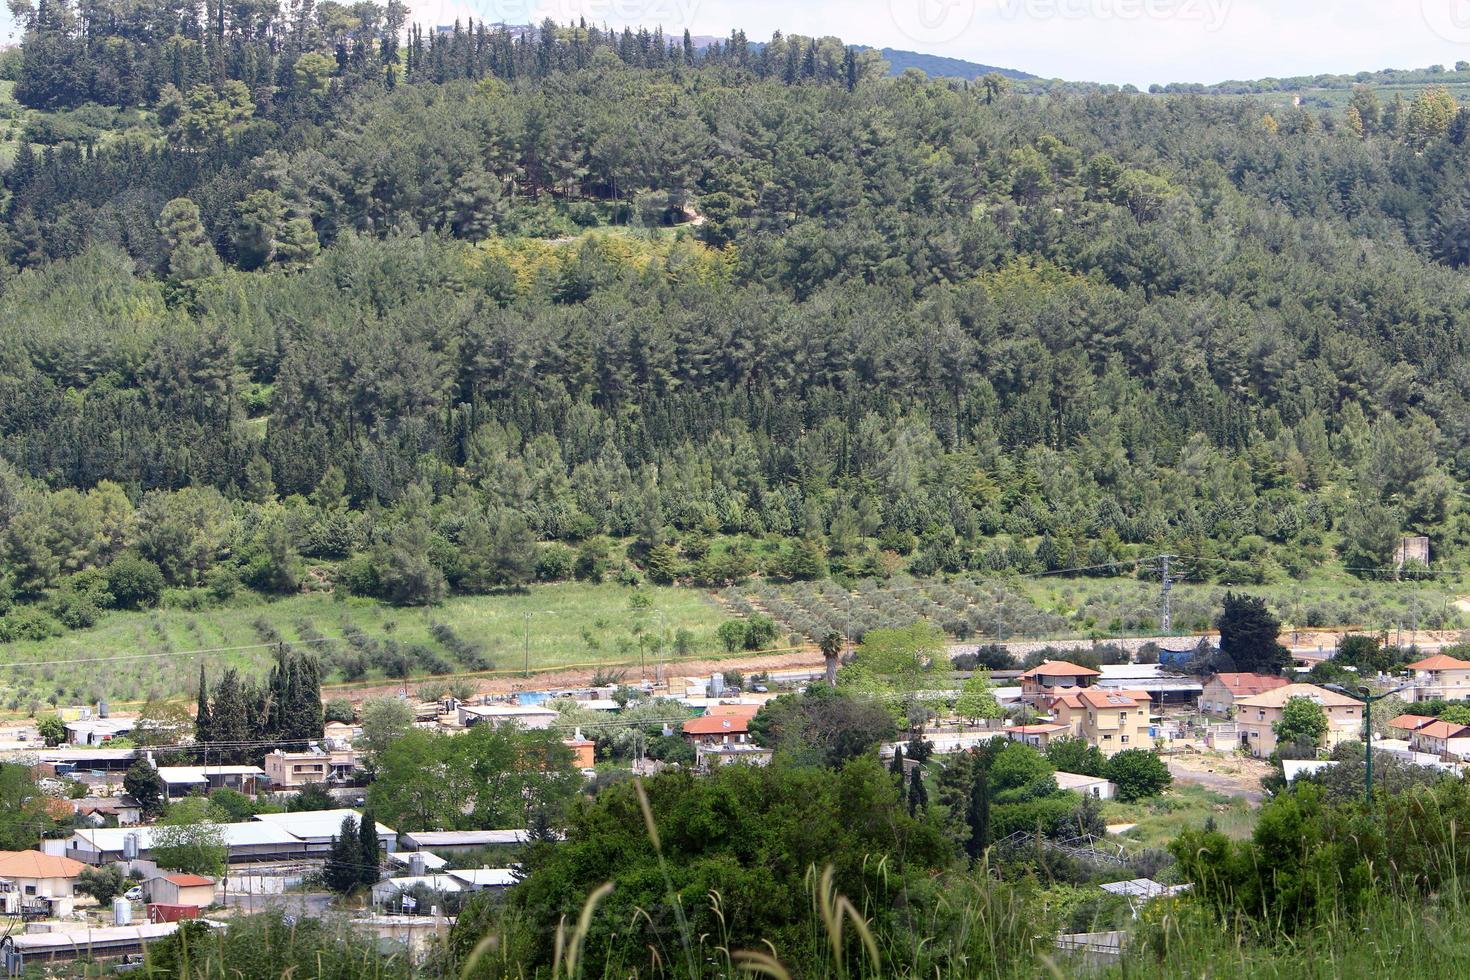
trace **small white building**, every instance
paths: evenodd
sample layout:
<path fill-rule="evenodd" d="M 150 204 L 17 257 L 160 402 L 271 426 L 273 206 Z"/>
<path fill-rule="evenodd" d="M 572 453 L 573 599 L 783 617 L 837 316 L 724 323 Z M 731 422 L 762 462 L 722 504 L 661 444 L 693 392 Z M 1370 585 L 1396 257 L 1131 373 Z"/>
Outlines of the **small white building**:
<path fill-rule="evenodd" d="M 330 850 L 332 838 L 339 834 L 344 819 L 350 817 L 360 822 L 362 814 L 352 809 L 343 808 L 329 810 L 288 813 L 265 813 L 256 815 L 255 820 L 288 834 L 302 842 L 311 856 L 320 856 Z M 381 823 L 375 823 L 380 845 L 385 853 L 397 848 L 397 832 Z"/>
<path fill-rule="evenodd" d="M 85 718 L 67 722 L 64 726 L 67 733 L 67 740 L 70 744 L 85 746 L 100 746 L 116 738 L 120 738 L 132 732 L 135 726 L 135 719 L 125 718 Z"/>
<path fill-rule="evenodd" d="M 1102 800 L 1113 799 L 1118 787 L 1105 778 L 1061 771 L 1054 773 L 1058 789 L 1074 791 Z"/>

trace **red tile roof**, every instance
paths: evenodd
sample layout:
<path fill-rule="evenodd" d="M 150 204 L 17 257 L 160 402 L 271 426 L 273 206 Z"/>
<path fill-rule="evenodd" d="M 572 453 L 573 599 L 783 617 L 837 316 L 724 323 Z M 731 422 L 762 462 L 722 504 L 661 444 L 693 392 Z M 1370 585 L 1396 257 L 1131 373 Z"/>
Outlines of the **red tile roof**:
<path fill-rule="evenodd" d="M 1444 670 L 1453 669 L 1470 670 L 1470 662 L 1458 659 L 1442 654 L 1438 654 L 1408 665 L 1408 669 L 1417 670 Z"/>
<path fill-rule="evenodd" d="M 215 885 L 214 879 L 193 874 L 177 873 L 164 876 L 165 880 L 179 887 L 198 887 Z"/>
<path fill-rule="evenodd" d="M 1404 714 L 1391 719 L 1388 723 L 1388 727 L 1404 730 L 1415 731 L 1436 721 L 1435 717 L 1410 714 Z"/>
<path fill-rule="evenodd" d="M 1289 684 L 1292 681 L 1280 676 L 1255 673 L 1219 673 L 1214 676 L 1236 697 L 1257 695 Z"/>
<path fill-rule="evenodd" d="M 762 706 L 749 704 L 718 704 L 709 708 L 706 712 L 705 717 L 734 717 L 753 718 L 759 711 Z"/>
<path fill-rule="evenodd" d="M 0 852 L 0 878 L 12 879 L 17 878 L 43 879 L 52 878 L 76 878 L 88 865 L 69 858 L 45 854 L 34 850 L 15 852 Z"/>
<path fill-rule="evenodd" d="M 739 734 L 747 733 L 749 718 L 741 717 L 717 716 L 706 716 L 686 721 L 683 726 L 683 732 L 688 735 Z"/>
<path fill-rule="evenodd" d="M 1046 661 L 1021 675 L 1021 679 L 1044 677 L 1064 677 L 1101 676 L 1099 671 L 1065 661 Z"/>

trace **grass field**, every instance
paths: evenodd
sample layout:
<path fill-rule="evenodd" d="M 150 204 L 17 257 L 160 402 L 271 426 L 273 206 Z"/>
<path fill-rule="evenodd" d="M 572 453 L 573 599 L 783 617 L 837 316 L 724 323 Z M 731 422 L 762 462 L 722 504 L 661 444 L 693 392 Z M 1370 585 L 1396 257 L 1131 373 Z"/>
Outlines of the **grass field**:
<path fill-rule="evenodd" d="M 1176 784 L 1159 796 L 1132 803 L 1105 801 L 1102 814 L 1109 825 L 1131 823 L 1137 825 L 1122 835 L 1122 839 L 1137 847 L 1162 849 L 1183 829 L 1200 829 L 1211 816 L 1220 832 L 1237 839 L 1248 837 L 1254 827 L 1257 814 L 1256 808 L 1243 799 L 1230 797 L 1198 785 Z"/>
<path fill-rule="evenodd" d="M 529 639 L 529 662 L 533 669 L 638 659 L 641 641 L 652 661 L 654 647 L 662 637 L 671 656 L 681 630 L 688 654 L 705 655 L 716 653 L 714 630 L 727 616 L 703 591 L 671 588 L 643 588 L 651 607 L 637 611 L 629 604 L 635 590 L 615 584 L 569 584 L 537 585 L 522 594 L 453 598 L 433 608 L 395 608 L 373 601 L 311 594 L 236 607 L 109 614 L 98 627 L 45 641 L 19 642 L 0 648 L 0 689 L 5 692 L 4 710 L 14 712 L 50 702 L 87 703 L 104 696 L 116 703 L 191 691 L 201 663 L 213 674 L 228 666 L 260 671 L 270 660 L 272 643 L 282 641 L 320 652 L 332 672 L 328 680 L 357 679 L 344 671 L 344 662 L 367 663 L 362 679 L 396 676 L 382 666 L 407 661 L 416 677 L 431 663 L 453 670 L 524 667 Z"/>

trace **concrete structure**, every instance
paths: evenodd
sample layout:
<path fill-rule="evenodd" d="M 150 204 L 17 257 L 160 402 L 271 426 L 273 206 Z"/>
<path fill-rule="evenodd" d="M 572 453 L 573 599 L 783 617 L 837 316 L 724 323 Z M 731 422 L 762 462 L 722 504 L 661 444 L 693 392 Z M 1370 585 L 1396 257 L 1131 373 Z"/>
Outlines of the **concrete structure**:
<path fill-rule="evenodd" d="M 205 795 L 216 789 L 228 788 L 252 796 L 257 793 L 260 780 L 266 775 L 260 767 L 233 765 L 211 765 L 207 766 L 158 766 L 157 770 L 165 785 L 168 799 L 177 799 L 196 793 Z"/>
<path fill-rule="evenodd" d="M 1470 697 L 1470 662 L 1441 654 L 1437 654 L 1408 665 L 1407 669 L 1413 671 L 1412 701 L 1445 700 L 1463 700 Z"/>
<path fill-rule="evenodd" d="M 1405 536 L 1400 539 L 1395 551 L 1395 569 L 1402 569 L 1407 562 L 1415 562 L 1427 568 L 1430 562 L 1430 544 L 1428 536 Z"/>
<path fill-rule="evenodd" d="M 351 749 L 328 750 L 313 746 L 312 750 L 301 752 L 284 752 L 278 749 L 271 752 L 264 759 L 264 777 L 267 784 L 276 790 L 298 790 L 309 784 L 316 783 L 328 784 L 349 782 L 360 763 L 360 755 Z"/>
<path fill-rule="evenodd" d="M 30 850 L 14 852 L 0 852 L 0 907 L 10 916 L 61 917 L 70 915 L 74 908 L 75 883 L 87 865 L 71 859 Z"/>
<path fill-rule="evenodd" d="M 772 750 L 752 743 L 738 744 L 708 744 L 696 741 L 696 766 L 704 770 L 730 764 L 741 764 L 763 766 L 770 764 L 773 754 Z"/>
<path fill-rule="evenodd" d="M 1054 775 L 1059 789 L 1074 791 L 1103 800 L 1115 798 L 1117 786 L 1103 777 L 1096 777 L 1080 774 L 1057 771 Z"/>
<path fill-rule="evenodd" d="M 1231 717 L 1236 703 L 1241 698 L 1259 695 L 1291 683 L 1290 679 L 1276 675 L 1252 673 L 1217 673 L 1208 679 L 1203 686 L 1198 707 L 1205 713 L 1224 718 Z"/>
<path fill-rule="evenodd" d="M 1278 745 L 1274 726 L 1283 716 L 1285 704 L 1293 698 L 1305 698 L 1322 707 L 1329 728 L 1323 743 L 1329 748 L 1342 741 L 1361 738 L 1363 729 L 1362 704 L 1355 699 L 1309 684 L 1285 685 L 1255 696 L 1238 699 L 1235 706 L 1235 716 L 1241 745 L 1258 758 L 1269 757 Z"/>
<path fill-rule="evenodd" d="M 362 815 L 356 810 L 344 808 L 328 810 L 287 813 L 266 813 L 256 815 L 255 820 L 288 834 L 302 842 L 308 854 L 314 856 L 324 856 L 330 849 L 332 838 L 339 833 L 344 819 L 351 817 L 360 821 Z M 386 852 L 397 848 L 397 832 L 381 823 L 375 824 L 381 848 Z"/>
<path fill-rule="evenodd" d="M 149 902 L 164 905 L 206 907 L 215 903 L 217 882 L 212 878 L 191 874 L 174 873 L 156 876 L 147 881 L 146 888 Z"/>
<path fill-rule="evenodd" d="M 478 724 L 488 724 L 496 728 L 506 724 L 516 724 L 527 729 L 547 729 L 559 720 L 560 713 L 552 709 L 535 706 L 512 704 L 491 704 L 487 705 L 460 705 L 457 710 L 458 725 L 468 727 Z"/>
<path fill-rule="evenodd" d="M 1148 693 L 1117 689 L 1090 688 L 1056 693 L 1042 702 L 1054 713 L 1056 723 L 1065 726 L 1070 734 L 1084 739 L 1108 756 L 1127 749 L 1150 746 L 1148 722 L 1151 703 Z"/>
<path fill-rule="evenodd" d="M 518 880 L 514 868 L 493 868 L 483 867 L 478 869 L 454 870 L 447 872 L 448 876 L 461 882 L 466 890 L 474 891 L 487 890 L 502 890 L 515 884 Z"/>
<path fill-rule="evenodd" d="M 1436 720 L 1413 731 L 1409 738 L 1410 747 L 1412 751 L 1436 756 L 1445 761 L 1460 762 L 1470 756 L 1470 727 L 1449 722 Z"/>
<path fill-rule="evenodd" d="M 1063 661 L 1045 661 L 1020 675 L 1023 697 L 1028 700 L 1034 700 L 1049 694 L 1053 689 L 1091 686 L 1100 675 L 1100 671 Z"/>

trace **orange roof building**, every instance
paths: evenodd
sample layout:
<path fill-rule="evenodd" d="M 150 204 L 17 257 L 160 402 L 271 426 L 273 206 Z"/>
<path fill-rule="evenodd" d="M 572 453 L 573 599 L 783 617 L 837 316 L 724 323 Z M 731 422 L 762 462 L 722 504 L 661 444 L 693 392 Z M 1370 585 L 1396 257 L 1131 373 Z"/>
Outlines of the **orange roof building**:
<path fill-rule="evenodd" d="M 748 740 L 750 716 L 709 715 L 687 721 L 683 725 L 683 735 L 689 740 L 706 744 L 741 744 Z"/>
<path fill-rule="evenodd" d="M 1257 696 L 1288 685 L 1291 681 L 1285 677 L 1267 674 L 1230 672 L 1215 674 L 1204 683 L 1200 697 L 1200 707 L 1205 713 L 1229 717 L 1239 699 Z"/>
<path fill-rule="evenodd" d="M 1440 653 L 1408 665 L 1408 669 L 1414 672 L 1414 700 L 1421 701 L 1441 699 L 1446 700 L 1470 700 L 1470 661 L 1465 661 Z"/>
<path fill-rule="evenodd" d="M 0 878 L 11 880 L 70 879 L 77 878 L 89 865 L 66 857 L 50 855 L 34 850 L 14 852 L 0 852 Z"/>

